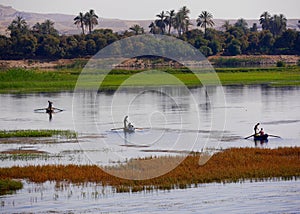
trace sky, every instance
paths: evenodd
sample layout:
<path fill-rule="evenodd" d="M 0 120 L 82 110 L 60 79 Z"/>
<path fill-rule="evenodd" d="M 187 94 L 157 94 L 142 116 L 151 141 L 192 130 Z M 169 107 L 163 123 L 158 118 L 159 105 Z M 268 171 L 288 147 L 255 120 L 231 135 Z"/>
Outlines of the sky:
<path fill-rule="evenodd" d="M 227 0 L 211 0 L 207 1 L 201 0 L 130 0 L 0 0 L 0 4 L 7 6 L 11 6 L 18 10 L 27 12 L 46 13 L 59 13 L 76 15 L 80 12 L 85 12 L 90 9 L 94 9 L 97 15 L 103 18 L 114 18 L 128 20 L 148 20 L 154 19 L 156 14 L 160 13 L 162 10 L 167 11 L 174 9 L 175 11 L 183 6 L 187 6 L 191 11 L 190 18 L 197 18 L 201 11 L 206 10 L 213 14 L 214 18 L 231 19 L 245 18 L 246 19 L 257 19 L 265 10 L 272 14 L 283 14 L 288 18 L 300 18 L 300 0 Z"/>

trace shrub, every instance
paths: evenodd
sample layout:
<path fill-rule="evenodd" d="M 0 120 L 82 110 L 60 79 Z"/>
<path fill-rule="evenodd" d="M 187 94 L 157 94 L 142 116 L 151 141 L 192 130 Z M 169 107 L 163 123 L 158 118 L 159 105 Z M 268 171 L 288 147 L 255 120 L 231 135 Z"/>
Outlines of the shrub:
<path fill-rule="evenodd" d="M 282 61 L 278 61 L 276 64 L 277 67 L 285 67 L 286 65 L 286 63 Z"/>

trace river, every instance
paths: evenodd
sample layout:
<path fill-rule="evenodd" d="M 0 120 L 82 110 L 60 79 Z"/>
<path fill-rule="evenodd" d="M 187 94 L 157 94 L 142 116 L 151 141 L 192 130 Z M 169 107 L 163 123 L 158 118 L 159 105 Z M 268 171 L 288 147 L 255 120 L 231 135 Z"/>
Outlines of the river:
<path fill-rule="evenodd" d="M 47 139 L 35 139 L 34 143 L 17 139 L 18 143 L 7 144 L 0 140 L 0 151 L 15 149 L 32 149 L 47 152 L 47 157 L 12 158 L 1 155 L 1 167 L 53 164 L 96 164 L 100 166 L 120 163 L 132 158 L 165 155 L 177 155 L 182 152 L 193 151 L 215 152 L 221 149 L 236 147 L 258 147 L 271 148 L 299 146 L 300 132 L 300 87 L 272 87 L 261 85 L 253 86 L 219 86 L 201 87 L 189 89 L 172 87 L 123 89 L 116 92 L 100 92 L 96 97 L 90 91 L 30 94 L 0 94 L 0 130 L 31 129 L 66 129 L 78 132 L 78 139 L 51 138 Z M 209 184 L 183 190 L 173 190 L 169 192 L 157 191 L 149 193 L 118 194 L 108 187 L 104 189 L 96 184 L 88 184 L 78 187 L 71 184 L 64 190 L 57 190 L 54 183 L 49 182 L 39 185 L 25 182 L 25 187 L 14 195 L 2 196 L 0 200 L 2 205 L 1 212 L 40 212 L 44 211 L 77 212 L 148 212 L 175 211 L 220 213 L 224 211 L 232 213 L 268 213 L 291 213 L 299 209 L 299 181 L 276 181 L 258 183 L 247 182 L 240 184 Z M 251 139 L 243 139 L 253 133 L 253 126 L 259 121 L 266 133 L 282 137 L 269 137 L 269 142 L 255 142 Z M 52 115 L 52 120 L 47 113 L 35 113 L 34 109 L 46 107 L 48 99 L 52 101 L 55 107 L 65 110 Z M 125 133 L 121 130 L 110 130 L 122 127 L 125 114 L 137 129 L 135 133 Z M 96 198 L 95 192 L 101 192 Z"/>

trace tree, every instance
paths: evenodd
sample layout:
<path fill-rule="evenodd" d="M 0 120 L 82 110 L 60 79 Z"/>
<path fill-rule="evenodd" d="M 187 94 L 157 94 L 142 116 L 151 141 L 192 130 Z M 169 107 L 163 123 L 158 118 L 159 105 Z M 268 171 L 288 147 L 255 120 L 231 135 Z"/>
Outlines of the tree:
<path fill-rule="evenodd" d="M 83 13 L 81 12 L 80 11 L 79 15 L 74 18 L 74 24 L 78 26 L 80 26 L 81 30 L 82 30 L 82 34 L 85 35 L 84 27 L 85 25 L 86 20 L 85 22 L 85 17 Z"/>
<path fill-rule="evenodd" d="M 213 27 L 214 25 L 214 23 L 212 19 L 213 19 L 213 15 L 210 13 L 206 11 L 202 11 L 202 13 L 201 13 L 196 21 L 197 21 L 197 26 L 203 27 L 204 29 L 204 33 L 206 39 L 207 36 L 207 27 L 209 26 Z"/>
<path fill-rule="evenodd" d="M 259 19 L 261 26 L 262 24 L 262 29 L 265 30 L 270 30 L 271 28 L 271 16 L 268 12 L 264 12 L 260 17 L 260 19 Z"/>
<path fill-rule="evenodd" d="M 156 17 L 160 18 L 156 20 L 155 21 L 156 26 L 160 28 L 160 33 L 163 34 L 165 33 L 166 23 L 166 16 L 164 11 L 160 12 L 162 13 L 156 15 Z"/>
<path fill-rule="evenodd" d="M 174 27 L 175 21 L 175 17 L 176 15 L 175 10 L 170 10 L 172 11 L 167 11 L 167 15 L 168 14 L 165 19 L 165 21 L 168 27 L 168 33 L 170 36 L 171 30 L 171 28 Z"/>
<path fill-rule="evenodd" d="M 8 31 L 9 29 L 11 33 L 10 32 L 11 37 L 16 37 L 20 35 L 25 34 L 29 32 L 28 26 L 26 21 L 23 17 L 19 16 L 17 16 L 8 27 Z"/>
<path fill-rule="evenodd" d="M 242 29 L 244 32 L 245 33 L 247 33 L 248 29 L 248 24 L 245 19 L 241 18 L 240 20 L 239 18 L 235 24 L 235 27 Z"/>
<path fill-rule="evenodd" d="M 185 6 L 184 6 L 176 13 L 174 27 L 178 32 L 178 36 L 180 37 L 183 33 L 187 32 L 190 25 L 191 25 L 189 17 L 190 10 Z"/>
<path fill-rule="evenodd" d="M 143 34 L 144 32 L 144 28 L 139 25 L 136 24 L 134 25 L 128 29 L 132 31 L 136 34 L 135 35 Z"/>
<path fill-rule="evenodd" d="M 230 20 L 226 20 L 222 26 L 223 29 L 225 29 L 225 31 L 228 31 L 232 26 L 229 21 Z"/>
<path fill-rule="evenodd" d="M 271 20 L 271 29 L 270 29 L 274 36 L 278 36 L 282 34 L 286 29 L 287 24 L 287 20 L 283 14 L 279 14 L 281 15 L 274 15 Z"/>
<path fill-rule="evenodd" d="M 154 34 L 158 34 L 160 30 L 158 28 L 154 22 L 150 22 L 152 23 L 149 25 L 150 31 L 150 33 Z"/>
<path fill-rule="evenodd" d="M 251 32 L 257 32 L 258 30 L 257 23 L 253 23 L 253 25 L 250 29 Z"/>
<path fill-rule="evenodd" d="M 98 23 L 98 16 L 96 15 L 94 10 L 92 9 L 88 12 L 86 12 L 84 16 L 85 24 L 88 28 L 90 35 L 91 33 L 95 24 L 96 26 Z"/>

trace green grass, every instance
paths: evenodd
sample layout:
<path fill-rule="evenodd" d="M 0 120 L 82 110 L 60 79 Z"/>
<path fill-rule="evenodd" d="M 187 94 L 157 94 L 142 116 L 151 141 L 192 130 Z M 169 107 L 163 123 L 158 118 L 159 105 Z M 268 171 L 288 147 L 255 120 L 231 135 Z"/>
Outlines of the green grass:
<path fill-rule="evenodd" d="M 11 179 L 0 179 L 0 195 L 3 195 L 13 193 L 15 191 L 23 188 L 23 186 L 22 182 L 13 180 Z"/>
<path fill-rule="evenodd" d="M 4 130 L 0 130 L 0 138 L 4 138 L 21 137 L 50 137 L 57 136 L 69 138 L 74 138 L 77 136 L 75 132 L 68 130 L 9 130 L 11 131 Z"/>
<path fill-rule="evenodd" d="M 26 69 L 11 69 L 0 72 L 0 93 L 19 93 L 42 92 L 49 92 L 70 91 L 74 90 L 78 78 L 81 71 L 80 69 L 68 69 L 64 68 L 53 71 L 25 70 Z M 197 71 L 197 76 L 189 71 L 185 68 L 181 69 L 177 69 L 163 68 L 161 73 L 148 71 L 142 75 L 136 75 L 142 71 L 132 70 L 126 70 L 116 69 L 106 76 L 104 81 L 101 86 L 101 90 L 112 90 L 117 89 L 120 85 L 128 87 L 145 86 L 178 85 L 185 85 L 189 87 L 197 86 L 201 86 L 201 82 L 207 85 L 216 85 L 215 76 L 209 72 L 205 71 Z M 258 84 L 266 84 L 282 86 L 300 86 L 300 66 L 293 66 L 291 67 L 283 67 L 279 68 L 275 67 L 267 68 L 216 68 L 217 74 L 223 85 Z M 105 76 L 102 74 L 95 74 L 95 71 L 89 71 L 80 77 L 86 82 L 80 86 L 84 89 L 94 89 L 100 86 L 98 79 Z"/>

